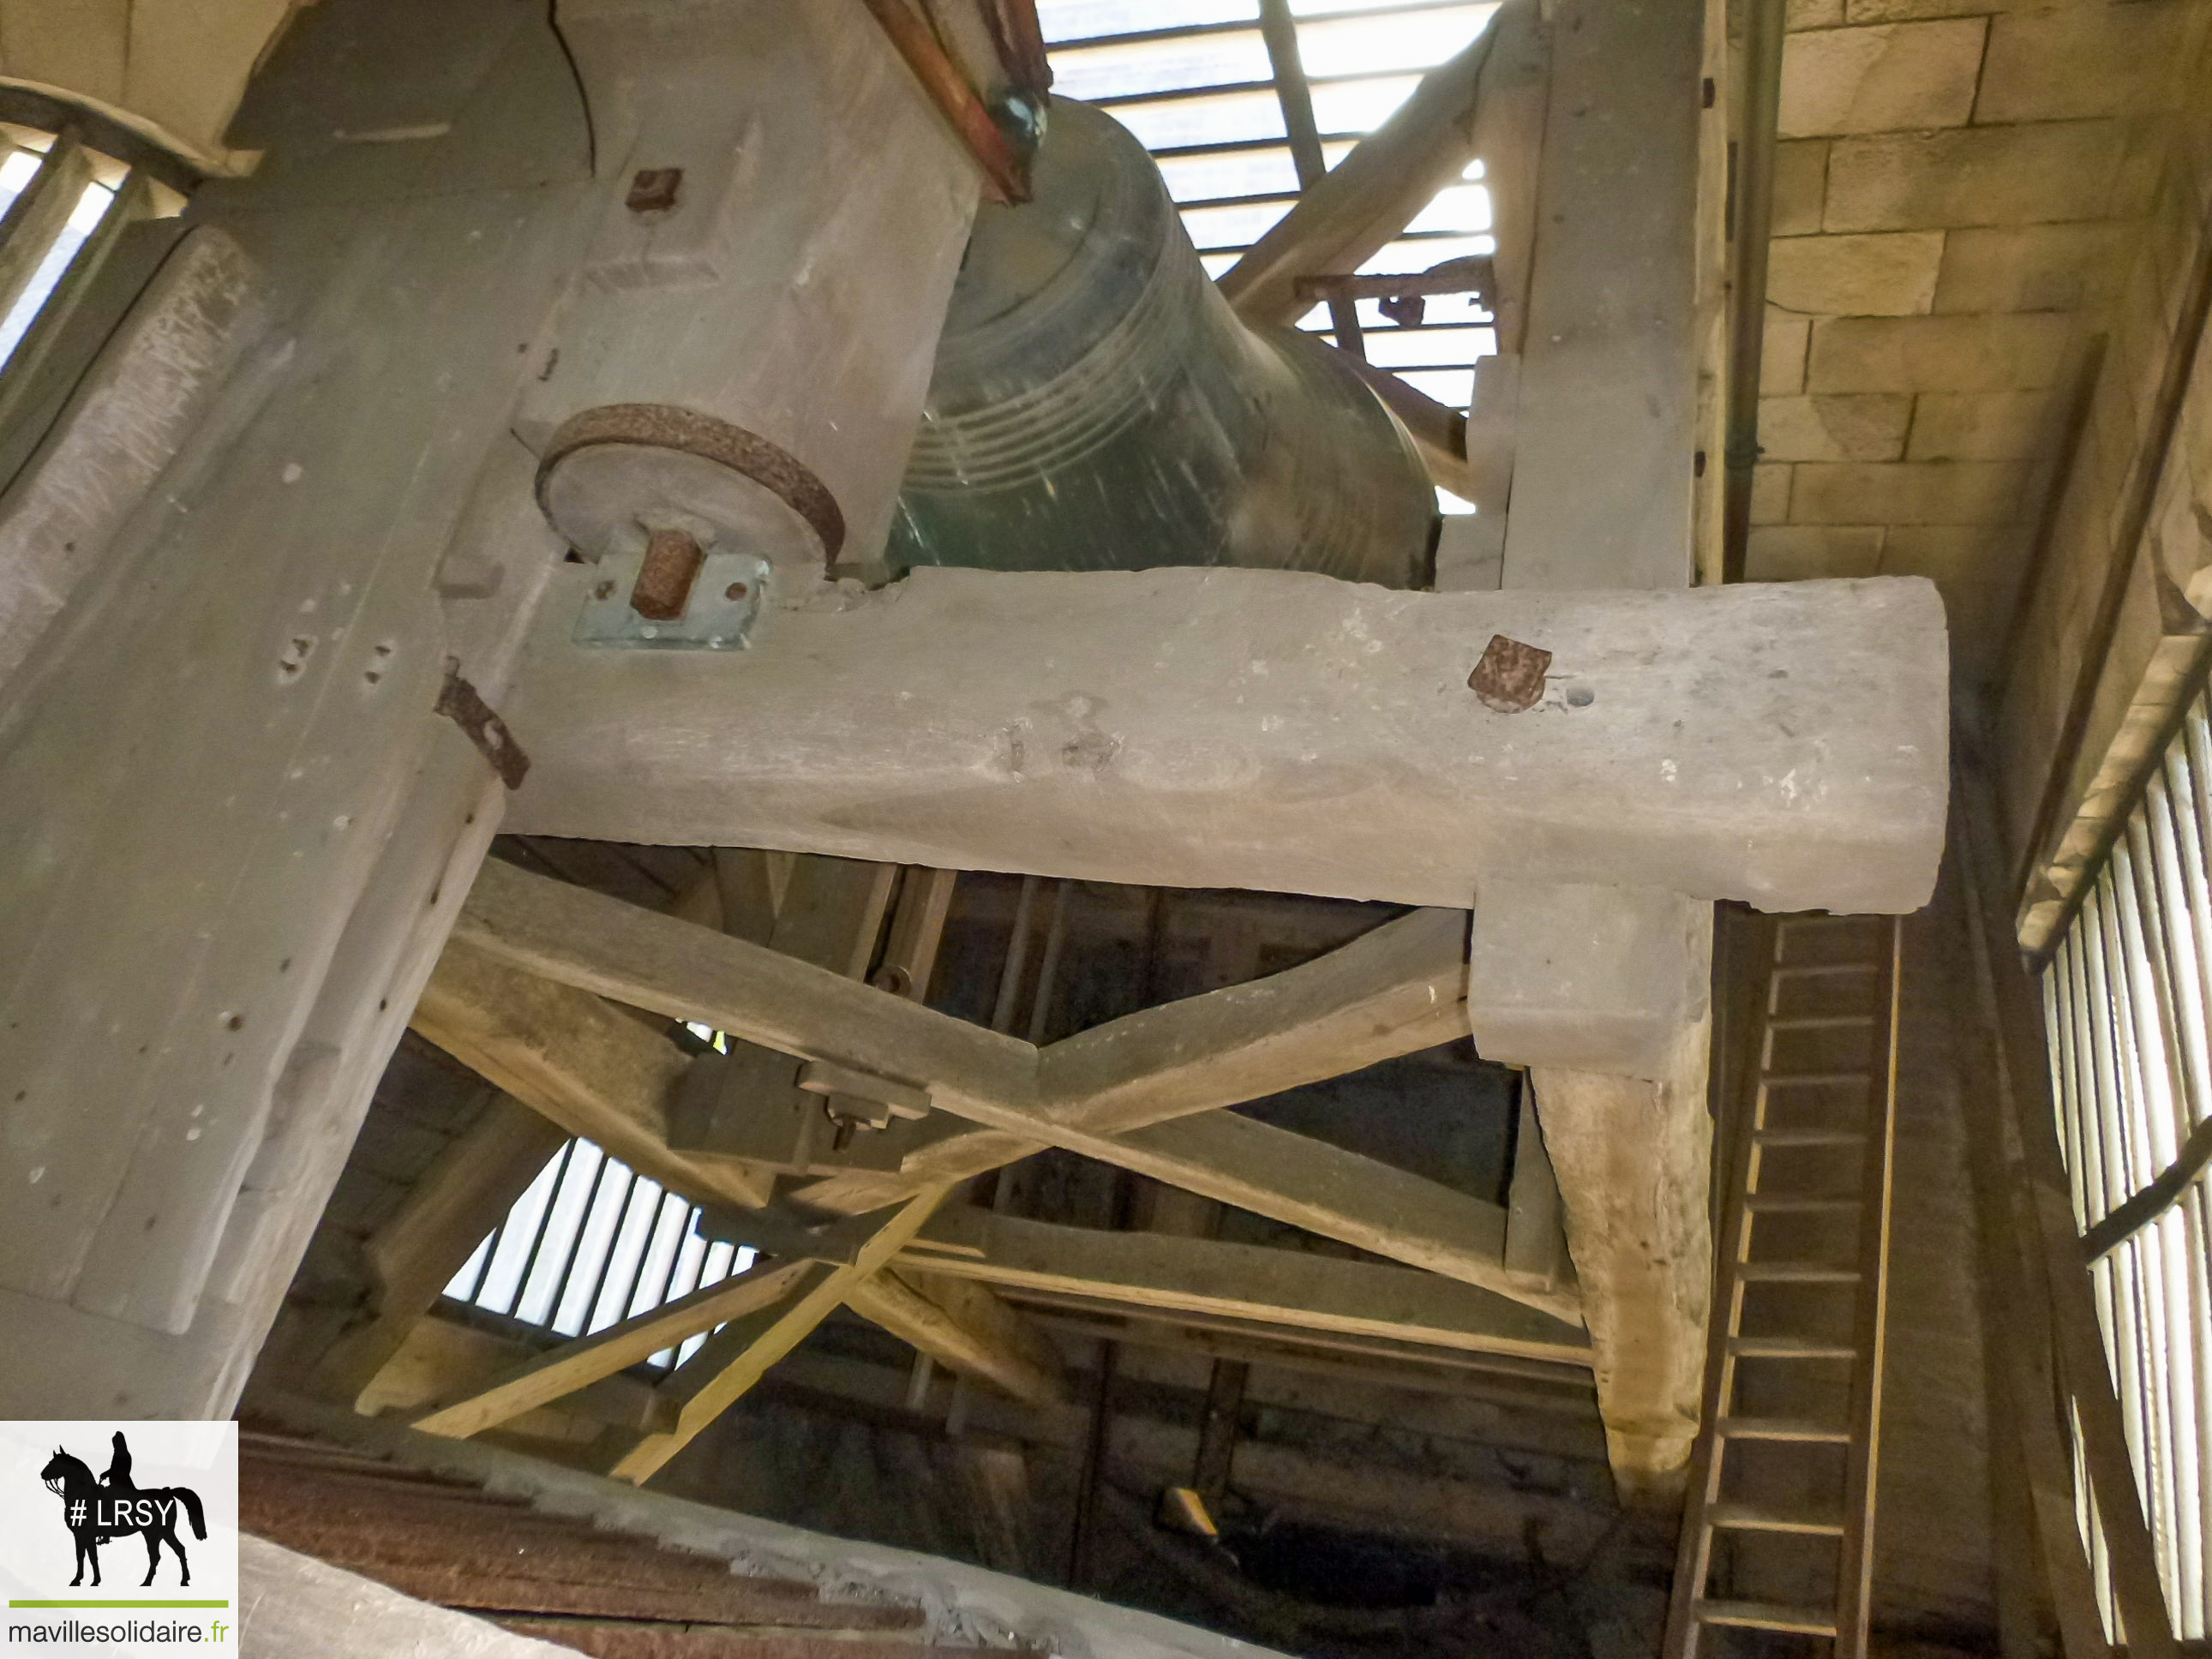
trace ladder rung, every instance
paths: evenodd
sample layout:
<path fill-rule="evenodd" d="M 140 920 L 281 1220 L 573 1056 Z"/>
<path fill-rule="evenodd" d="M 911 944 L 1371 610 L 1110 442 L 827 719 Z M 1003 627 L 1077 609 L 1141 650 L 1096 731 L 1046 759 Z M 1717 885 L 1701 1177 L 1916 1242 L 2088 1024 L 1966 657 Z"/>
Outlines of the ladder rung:
<path fill-rule="evenodd" d="M 1718 1528 L 1841 1537 L 1845 1528 L 1838 1519 L 1798 1511 L 1795 1512 L 1770 1509 L 1754 1504 L 1734 1502 L 1711 1504 L 1705 1511 L 1707 1525 Z"/>
<path fill-rule="evenodd" d="M 1863 1132 L 1856 1130 L 1816 1128 L 1771 1128 L 1753 1131 L 1754 1140 L 1763 1146 L 1808 1146 L 1856 1145 L 1863 1142 Z"/>
<path fill-rule="evenodd" d="M 1771 1261 L 1767 1262 L 1739 1262 L 1735 1269 L 1739 1279 L 1747 1282 L 1777 1282 L 1820 1284 L 1856 1284 L 1861 1276 L 1856 1268 L 1797 1261 Z"/>
<path fill-rule="evenodd" d="M 1863 1206 L 1857 1196 L 1772 1194 L 1753 1194 L 1745 1195 L 1745 1209 L 1753 1213 L 1856 1212 Z"/>
<path fill-rule="evenodd" d="M 1767 1028 L 1770 1031 L 1784 1031 L 1828 1030 L 1871 1026 L 1875 1021 L 1873 1014 L 1844 1014 L 1840 1015 L 1802 1016 L 1784 1017 L 1769 1019 Z"/>
<path fill-rule="evenodd" d="M 1848 914 L 1799 914 L 1783 916 L 1777 922 L 1778 931 L 1854 924 L 1863 924 L 1882 920 L 1879 915 Z"/>
<path fill-rule="evenodd" d="M 1723 1438 L 1805 1443 L 1849 1444 L 1852 1438 L 1850 1431 L 1807 1419 L 1764 1417 L 1725 1417 L 1719 1420 L 1717 1431 Z"/>
<path fill-rule="evenodd" d="M 1700 1600 L 1693 1604 L 1693 1617 L 1700 1624 L 1775 1631 L 1833 1638 L 1837 1633 L 1837 1621 L 1833 1611 L 1742 1601 Z"/>
<path fill-rule="evenodd" d="M 1778 1073 L 1760 1074 L 1757 1080 L 1761 1086 L 1770 1088 L 1780 1086 L 1827 1086 L 1851 1083 L 1871 1084 L 1871 1074 L 1864 1071 L 1838 1071 L 1818 1073 Z"/>
<path fill-rule="evenodd" d="M 1871 974 L 1879 972 L 1879 964 L 1873 963 L 1839 963 L 1784 965 L 1772 969 L 1772 978 L 1783 979 L 1834 976 L 1850 974 Z"/>
<path fill-rule="evenodd" d="M 1808 1359 L 1856 1358 L 1856 1347 L 1848 1344 L 1788 1336 L 1735 1336 L 1729 1339 L 1729 1352 L 1738 1357 L 1747 1358 Z"/>

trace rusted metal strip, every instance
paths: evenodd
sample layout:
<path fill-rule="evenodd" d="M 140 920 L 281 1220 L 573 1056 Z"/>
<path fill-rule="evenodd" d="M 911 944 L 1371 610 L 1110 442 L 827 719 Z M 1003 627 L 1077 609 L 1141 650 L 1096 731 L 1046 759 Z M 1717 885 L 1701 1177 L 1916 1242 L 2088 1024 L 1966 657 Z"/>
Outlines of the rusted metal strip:
<path fill-rule="evenodd" d="M 487 704 L 473 685 L 460 674 L 459 659 L 447 658 L 445 678 L 434 710 L 456 722 L 510 791 L 520 788 L 530 769 L 531 762 L 500 716 Z"/>
<path fill-rule="evenodd" d="M 1369 298 L 1385 300 L 1403 297 L 1469 294 L 1486 298 L 1496 291 L 1493 262 L 1489 256 L 1472 256 L 1463 259 L 1449 260 L 1427 271 L 1376 275 L 1327 275 L 1297 277 L 1293 287 L 1298 299 L 1318 301 L 1339 298 L 1352 300 Z"/>
<path fill-rule="evenodd" d="M 950 122 L 983 173 L 990 200 L 1015 204 L 1030 200 L 1031 191 L 1027 170 L 1005 133 L 995 124 L 977 93 L 951 59 L 926 21 L 903 0 L 864 0 L 933 102 Z"/>

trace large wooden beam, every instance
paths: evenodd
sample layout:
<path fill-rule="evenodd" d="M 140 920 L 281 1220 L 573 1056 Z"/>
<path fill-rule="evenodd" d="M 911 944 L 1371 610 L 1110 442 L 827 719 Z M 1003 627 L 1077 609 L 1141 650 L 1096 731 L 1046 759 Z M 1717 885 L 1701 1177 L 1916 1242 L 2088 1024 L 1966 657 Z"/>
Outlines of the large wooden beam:
<path fill-rule="evenodd" d="M 1013 1290 L 1081 1296 L 1152 1309 L 1231 1317 L 1298 1328 L 1423 1343 L 1440 1347 L 1584 1364 L 1591 1362 L 1590 1344 L 1577 1327 L 1534 1310 L 1503 1296 L 1410 1269 L 1276 1248 L 1139 1231 L 1105 1231 L 967 1209 L 943 1212 L 902 1256 L 901 1263 Z"/>
<path fill-rule="evenodd" d="M 489 866 L 465 908 L 455 948 L 493 952 L 519 967 L 800 1055 L 890 1076 L 928 1089 L 939 1105 L 994 1132 L 926 1148 L 901 1176 L 833 1176 L 806 1190 L 808 1202 L 854 1212 L 894 1200 L 919 1181 L 955 1181 L 1053 1144 L 1575 1318 L 1571 1293 L 1532 1286 L 1503 1265 L 1504 1209 L 1352 1152 L 1218 1109 L 1445 1040 L 1465 1030 L 1460 915 L 1423 912 L 1390 923 L 1336 953 L 1264 981 L 1130 1016 L 1043 1052 L 738 940 L 502 866 Z M 539 1033 L 541 1047 L 562 1042 L 558 1027 Z"/>
<path fill-rule="evenodd" d="M 1544 1142 L 1555 1173 L 1584 1313 L 1595 1346 L 1597 1390 L 1614 1479 L 1626 1501 L 1660 1506 L 1680 1499 L 1699 1419 L 1713 1243 L 1707 1206 L 1711 1127 L 1704 1082 L 1707 1026 L 1702 1023 L 1686 1034 L 1674 1075 L 1656 1080 L 1556 1067 L 1535 1067 L 1530 1073 Z"/>
<path fill-rule="evenodd" d="M 1519 244 L 1515 226 L 1502 227 L 1501 252 L 1519 245 L 1531 249 L 1517 398 L 1518 430 L 1505 548 L 1504 585 L 1555 589 L 1686 588 L 1695 570 L 1693 532 L 1700 476 L 1717 476 L 1718 456 L 1699 465 L 1700 343 L 1719 321 L 1700 287 L 1699 244 L 1721 204 L 1700 199 L 1704 0 L 1652 0 L 1630 7 L 1606 0 L 1554 0 L 1544 9 L 1551 21 L 1550 70 L 1531 242 Z M 1510 207 L 1526 201 L 1508 179 Z M 1843 912 L 1883 907 L 1817 906 Z"/>
<path fill-rule="evenodd" d="M 1091 1155 L 1188 1190 L 1510 1298 L 1574 1324 L 1581 1322 L 1580 1297 L 1573 1289 L 1540 1285 L 1507 1267 L 1504 1257 L 1506 1212 L 1503 1206 L 1357 1153 L 1234 1113 L 1217 1110 L 1091 1143 Z"/>
<path fill-rule="evenodd" d="M 589 1066 L 591 1081 L 608 1084 L 625 1063 L 654 1069 L 650 1108 L 634 1091 L 629 1102 L 639 1123 L 656 1122 L 685 1060 L 667 1042 L 647 1051 L 613 1042 L 594 1021 L 553 1065 L 536 1052 L 562 1037 L 564 1018 L 582 1016 L 572 1001 L 556 1010 L 496 972 L 565 987 L 718 1030 L 781 1051 L 927 1087 L 943 1098 L 976 1093 L 1018 1099 L 1034 1086 L 1037 1051 L 1029 1045 L 753 944 L 494 860 L 479 875 L 447 953 L 416 1020 L 434 1042 L 451 1025 L 458 1040 L 487 1025 L 490 1036 L 477 1044 L 496 1066 L 521 1076 L 547 1069 L 565 1084 L 567 1065 Z M 505 1023 L 492 1011 L 504 1005 L 515 1012 Z"/>
<path fill-rule="evenodd" d="M 529 738 L 534 766 L 511 809 L 517 827 L 541 833 L 680 845 L 748 843 L 902 863 L 1192 887 L 1237 887 L 1461 908 L 1492 878 L 1644 885 L 1776 908 L 1872 913 L 1914 909 L 1931 890 L 1943 816 L 1948 668 L 1941 600 L 1916 578 L 1725 586 L 1676 592 L 1400 592 L 1297 571 L 1237 568 L 1026 573 L 927 568 L 835 611 L 778 610 L 744 653 L 599 651 L 569 638 L 589 570 L 556 570 L 508 719 Z M 1551 653 L 1531 706 L 1486 702 L 1470 679 L 1495 635 Z M 1522 434 L 1510 522 L 1522 523 Z"/>

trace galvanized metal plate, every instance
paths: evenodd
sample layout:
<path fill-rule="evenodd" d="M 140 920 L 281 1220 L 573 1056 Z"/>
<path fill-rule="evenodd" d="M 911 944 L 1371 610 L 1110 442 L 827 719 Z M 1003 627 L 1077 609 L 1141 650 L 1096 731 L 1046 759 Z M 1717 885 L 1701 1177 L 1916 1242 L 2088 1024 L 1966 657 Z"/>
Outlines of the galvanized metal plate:
<path fill-rule="evenodd" d="M 769 563 L 756 555 L 735 552 L 708 552 L 683 617 L 672 621 L 653 621 L 631 608 L 630 595 L 646 556 L 641 550 L 610 554 L 600 561 L 572 637 L 581 645 L 650 649 L 736 650 L 747 648 L 769 577 Z"/>

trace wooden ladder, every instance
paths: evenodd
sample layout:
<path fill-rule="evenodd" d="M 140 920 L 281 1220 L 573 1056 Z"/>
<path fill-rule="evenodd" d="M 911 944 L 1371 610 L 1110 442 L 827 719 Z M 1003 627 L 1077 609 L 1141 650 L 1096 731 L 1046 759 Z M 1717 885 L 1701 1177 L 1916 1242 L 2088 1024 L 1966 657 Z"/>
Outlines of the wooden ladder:
<path fill-rule="evenodd" d="M 1897 918 L 1800 915 L 1774 921 L 1746 1112 L 1723 1124 L 1729 1175 L 1719 1235 L 1702 1430 L 1693 1452 L 1664 1653 L 1670 1659 L 1774 1649 L 1774 1637 L 1743 1638 L 1729 1632 L 1771 1632 L 1825 1645 L 1839 1659 L 1863 1659 L 1868 1643 L 1896 1099 L 1896 1025 L 1901 928 Z"/>

